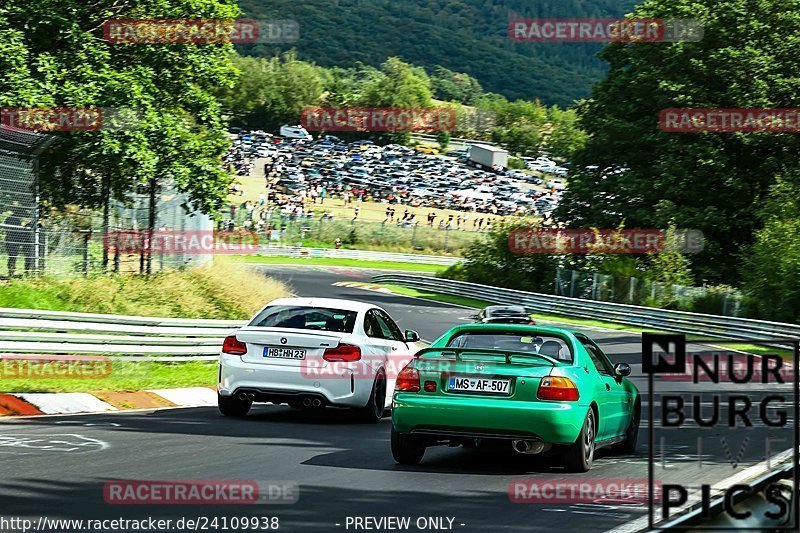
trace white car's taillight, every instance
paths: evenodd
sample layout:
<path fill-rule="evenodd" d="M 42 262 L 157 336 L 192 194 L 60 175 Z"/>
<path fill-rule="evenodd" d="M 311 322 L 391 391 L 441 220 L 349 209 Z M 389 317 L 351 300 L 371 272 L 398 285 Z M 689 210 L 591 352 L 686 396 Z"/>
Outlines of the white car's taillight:
<path fill-rule="evenodd" d="M 323 355 L 323 360 L 334 362 L 351 362 L 361 360 L 361 351 L 358 346 L 347 344 L 341 344 L 335 348 L 330 348 L 326 349 Z"/>
<path fill-rule="evenodd" d="M 247 347 L 245 343 L 238 340 L 234 334 L 225 338 L 222 349 L 222 353 L 233 355 L 243 355 L 247 353 Z"/>

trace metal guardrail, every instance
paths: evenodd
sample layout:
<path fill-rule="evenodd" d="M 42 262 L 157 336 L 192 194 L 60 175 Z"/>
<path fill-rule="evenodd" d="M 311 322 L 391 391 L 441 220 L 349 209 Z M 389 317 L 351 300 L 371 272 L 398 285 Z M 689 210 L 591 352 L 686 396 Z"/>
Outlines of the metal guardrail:
<path fill-rule="evenodd" d="M 313 248 L 290 246 L 280 246 L 260 245 L 258 255 L 263 256 L 272 256 L 306 258 L 341 258 L 368 261 L 387 261 L 405 263 L 419 263 L 448 266 L 458 263 L 462 259 L 457 257 L 424 255 L 374 251 L 341 249 Z"/>
<path fill-rule="evenodd" d="M 193 360 L 215 360 L 224 338 L 232 330 L 243 325 L 245 321 L 198 319 L 188 319 L 111 315 L 40 310 L 0 308 L 0 358 L 26 354 L 89 354 L 93 355 L 114 354 L 125 360 L 170 361 Z"/>
<path fill-rule="evenodd" d="M 800 337 L 800 325 L 732 317 L 728 317 L 588 300 L 528 292 L 437 278 L 400 274 L 385 274 L 371 277 L 374 282 L 403 285 L 419 289 L 482 300 L 496 304 L 523 305 L 528 311 L 574 317 L 593 319 L 660 330 L 715 337 L 749 340 L 770 340 Z"/>
<path fill-rule="evenodd" d="M 157 326 L 176 326 L 197 327 L 201 326 L 220 327 L 230 326 L 237 327 L 243 321 L 229 320 L 147 317 L 126 315 L 118 315 L 74 312 L 9 308 L 0 308 L 0 318 L 42 319 L 68 321 L 140 325 Z"/>

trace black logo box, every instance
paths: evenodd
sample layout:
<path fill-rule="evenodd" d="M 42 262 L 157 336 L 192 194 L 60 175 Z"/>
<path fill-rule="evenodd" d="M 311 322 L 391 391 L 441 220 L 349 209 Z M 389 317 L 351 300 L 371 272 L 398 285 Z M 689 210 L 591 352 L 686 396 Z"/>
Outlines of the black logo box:
<path fill-rule="evenodd" d="M 663 531 L 667 529 L 655 527 L 654 514 L 654 462 L 653 447 L 655 426 L 653 422 L 654 388 L 654 375 L 659 374 L 682 374 L 686 372 L 687 358 L 687 342 L 685 334 L 666 334 L 642 333 L 642 370 L 648 377 L 649 418 L 648 423 L 649 443 L 648 450 L 648 477 L 649 489 L 648 508 L 649 528 L 654 531 Z M 792 458 L 794 491 L 791 508 L 792 523 L 785 526 L 768 526 L 774 531 L 798 531 L 800 516 L 800 423 L 800 339 L 714 339 L 691 339 L 691 344 L 711 344 L 715 345 L 740 344 L 763 345 L 768 346 L 785 345 L 793 350 L 793 390 L 794 400 L 793 451 Z M 693 525 L 691 529 L 701 531 L 729 531 L 730 527 L 705 527 Z M 737 531 L 763 531 L 764 527 L 745 527 L 737 526 Z M 657 361 L 654 360 L 655 348 L 667 354 L 668 358 L 659 356 Z"/>

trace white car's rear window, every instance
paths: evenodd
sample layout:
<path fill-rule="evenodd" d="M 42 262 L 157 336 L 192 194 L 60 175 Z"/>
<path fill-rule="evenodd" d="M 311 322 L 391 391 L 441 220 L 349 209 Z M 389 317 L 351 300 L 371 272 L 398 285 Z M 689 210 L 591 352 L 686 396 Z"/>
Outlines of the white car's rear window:
<path fill-rule="evenodd" d="M 269 327 L 314 330 L 343 333 L 352 333 L 354 329 L 357 315 L 357 311 L 313 307 L 291 306 L 270 306 L 261 311 L 248 325 L 255 327 Z"/>

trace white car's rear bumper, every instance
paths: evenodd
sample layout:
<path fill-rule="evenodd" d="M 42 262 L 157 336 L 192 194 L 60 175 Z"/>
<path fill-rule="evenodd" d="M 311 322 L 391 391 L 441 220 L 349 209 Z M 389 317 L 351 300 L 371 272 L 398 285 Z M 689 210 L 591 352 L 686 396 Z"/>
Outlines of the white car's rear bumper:
<path fill-rule="evenodd" d="M 220 356 L 218 390 L 220 395 L 225 396 L 238 395 L 242 393 L 254 393 L 256 397 L 255 401 L 302 401 L 305 397 L 322 398 L 326 404 L 347 407 L 362 407 L 367 404 L 374 382 L 375 374 L 370 375 L 361 368 L 354 371 L 347 368 L 338 368 L 322 369 L 318 372 L 304 371 L 301 367 L 269 364 L 243 362 L 240 357 L 224 354 Z"/>

